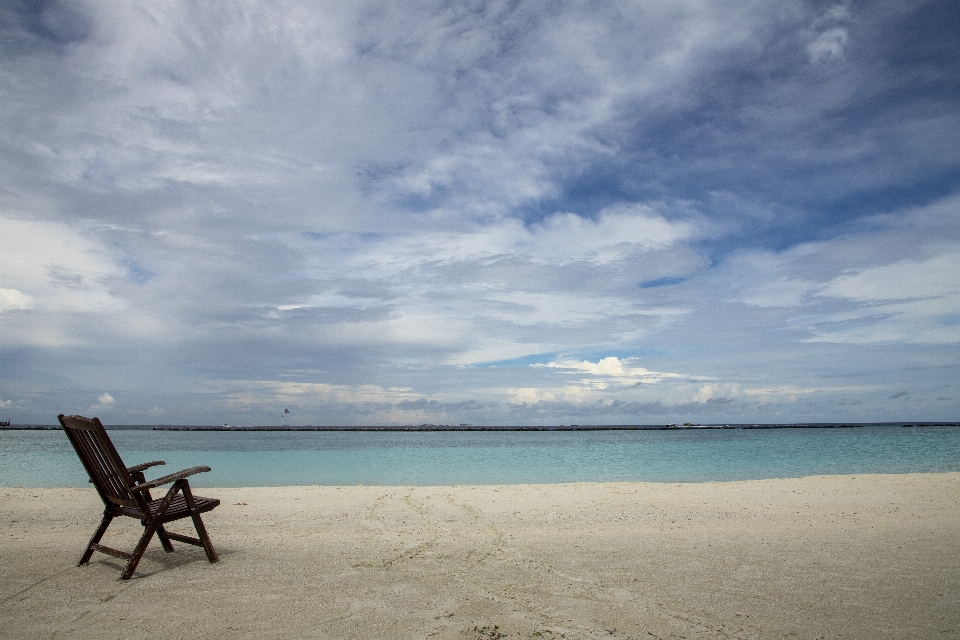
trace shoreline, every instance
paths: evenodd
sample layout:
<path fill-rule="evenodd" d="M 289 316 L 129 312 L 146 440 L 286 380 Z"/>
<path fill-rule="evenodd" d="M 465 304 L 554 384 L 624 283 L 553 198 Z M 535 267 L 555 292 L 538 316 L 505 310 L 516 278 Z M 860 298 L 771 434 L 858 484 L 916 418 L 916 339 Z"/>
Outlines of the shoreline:
<path fill-rule="evenodd" d="M 0 488 L 0 614 L 6 638 L 63 635 L 79 638 L 103 637 L 121 616 L 154 637 L 470 638 L 699 638 L 960 638 L 960 472 L 853 475 L 694 483 L 603 482 L 542 485 L 376 486 L 203 488 L 195 491 L 223 502 L 203 518 L 222 561 L 210 566 L 199 549 L 176 543 L 177 552 L 166 555 L 154 540 L 130 583 L 117 582 L 122 561 L 100 554 L 82 569 L 73 565 L 97 524 L 102 506 L 91 488 Z M 136 543 L 138 522 L 114 523 L 104 542 L 126 549 Z M 182 520 L 170 528 L 187 534 Z"/>
<path fill-rule="evenodd" d="M 960 477 L 960 471 L 942 471 L 845 473 L 841 474 L 816 474 L 726 479 L 686 480 L 673 479 L 663 480 L 579 480 L 556 482 L 528 482 L 440 484 L 291 484 L 247 485 L 203 485 L 203 475 L 190 476 L 194 493 L 212 494 L 223 491 L 296 490 L 327 490 L 378 489 L 386 491 L 405 490 L 485 489 L 522 488 L 562 488 L 586 486 L 637 485 L 653 487 L 671 487 L 774 482 L 823 478 L 864 478 L 868 477 L 889 478 L 919 476 L 942 476 L 955 475 Z M 93 491 L 87 484 L 47 486 L 0 484 L 0 509 L 2 509 L 2 492 L 6 490 L 27 491 Z"/>

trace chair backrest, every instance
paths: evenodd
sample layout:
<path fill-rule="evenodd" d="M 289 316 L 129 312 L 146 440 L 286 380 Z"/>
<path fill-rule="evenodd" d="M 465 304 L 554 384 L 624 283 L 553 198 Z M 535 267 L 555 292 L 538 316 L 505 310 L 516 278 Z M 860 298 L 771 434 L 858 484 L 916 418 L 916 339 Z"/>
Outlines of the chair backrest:
<path fill-rule="evenodd" d="M 143 507 L 127 488 L 135 485 L 99 419 L 95 417 L 91 419 L 79 415 L 65 416 L 61 414 L 58 419 L 84 466 L 91 480 L 107 507 L 115 505 L 139 508 Z"/>

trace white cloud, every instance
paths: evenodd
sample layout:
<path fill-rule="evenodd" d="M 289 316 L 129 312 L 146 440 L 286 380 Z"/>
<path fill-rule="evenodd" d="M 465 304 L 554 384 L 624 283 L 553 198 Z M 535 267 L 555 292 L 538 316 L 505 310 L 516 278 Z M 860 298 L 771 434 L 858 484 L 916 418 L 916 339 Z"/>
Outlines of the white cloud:
<path fill-rule="evenodd" d="M 97 403 L 89 407 L 88 411 L 96 412 L 110 411 L 114 409 L 117 403 L 111 394 L 104 392 L 97 397 Z"/>
<path fill-rule="evenodd" d="M 873 390 L 871 387 L 858 387 L 854 386 L 840 387 L 802 387 L 790 385 L 785 386 L 767 387 L 758 387 L 742 389 L 743 394 L 749 396 L 783 397 L 792 402 L 795 402 L 799 396 L 821 393 L 838 392 L 859 392 L 861 393 Z"/>
<path fill-rule="evenodd" d="M 562 387 L 549 387 L 543 386 L 510 388 L 503 390 L 503 394 L 512 405 L 533 405 L 551 403 L 566 403 L 579 404 L 590 398 L 595 397 L 597 391 L 604 390 L 604 386 L 576 385 Z"/>
<path fill-rule="evenodd" d="M 836 277 L 819 291 L 820 295 L 866 301 L 914 300 L 922 298 L 960 297 L 960 246 L 957 252 L 941 255 L 922 261 L 906 260 L 882 266 L 870 267 Z M 955 309 L 960 313 L 960 305 Z"/>
<path fill-rule="evenodd" d="M 844 27 L 834 27 L 823 32 L 812 42 L 807 47 L 807 52 L 810 58 L 811 62 L 818 63 L 830 62 L 843 59 L 845 50 L 848 40 L 848 29 Z"/>
<path fill-rule="evenodd" d="M 601 212 L 597 220 L 593 221 L 571 214 L 558 214 L 548 218 L 534 228 L 526 244 L 533 259 L 562 265 L 573 261 L 586 261 L 600 265 L 622 260 L 637 248 L 646 249 L 673 245 L 689 239 L 694 234 L 692 225 L 682 222 L 669 222 L 645 205 L 612 207 Z"/>
<path fill-rule="evenodd" d="M 223 395 L 228 399 L 229 404 L 244 407 L 266 406 L 282 408 L 286 406 L 316 407 L 326 403 L 336 403 L 359 404 L 363 403 L 382 404 L 393 404 L 405 400 L 415 400 L 423 396 L 410 388 L 400 387 L 384 387 L 369 384 L 353 385 L 342 385 L 322 383 L 288 382 L 264 380 L 223 380 L 203 382 L 201 389 L 203 393 Z"/>
<path fill-rule="evenodd" d="M 889 264 L 864 268 L 840 275 L 822 287 L 818 295 L 848 300 L 856 306 L 827 314 L 815 322 L 813 340 L 829 342 L 847 342 L 857 344 L 898 342 L 903 343 L 960 344 L 960 247 L 953 247 L 953 251 L 922 260 L 903 260 Z"/>
<path fill-rule="evenodd" d="M 558 213 L 546 217 L 540 222 L 528 227 L 516 219 L 504 219 L 476 230 L 390 234 L 365 246 L 363 251 L 350 258 L 351 263 L 360 269 L 377 268 L 376 275 L 383 275 L 421 264 L 484 261 L 500 258 L 525 259 L 539 264 L 564 265 L 575 262 L 603 265 L 627 258 L 633 252 L 677 245 L 694 236 L 694 226 L 685 222 L 671 222 L 646 205 L 611 207 L 600 212 L 595 221 L 569 213 Z"/>
<path fill-rule="evenodd" d="M 726 399 L 741 395 L 741 388 L 739 384 L 706 384 L 698 388 L 694 397 L 696 402 L 705 402 L 717 399 Z"/>
<path fill-rule="evenodd" d="M 819 250 L 816 244 L 793 248 L 788 255 L 779 255 L 766 252 L 743 253 L 732 258 L 724 267 L 723 279 L 733 283 L 738 292 L 733 299 L 748 305 L 759 307 L 797 307 L 803 304 L 807 296 L 816 286 L 816 282 L 799 277 L 794 268 L 794 264 Z"/>
<path fill-rule="evenodd" d="M 13 289 L 0 288 L 0 313 L 13 310 L 25 310 L 32 309 L 35 303 L 34 299 L 30 296 L 20 291 Z"/>
<path fill-rule="evenodd" d="M 291 312 L 313 309 L 332 314 L 328 323 L 313 334 L 319 339 L 350 342 L 420 344 L 449 350 L 441 361 L 465 364 L 546 352 L 563 342 L 557 333 L 574 331 L 599 335 L 637 335 L 645 326 L 681 315 L 685 310 L 656 304 L 637 294 L 637 282 L 668 276 L 685 276 L 702 268 L 705 259 L 687 247 L 695 228 L 688 222 L 672 222 L 649 206 L 613 206 L 591 220 L 563 212 L 528 226 L 515 219 L 499 220 L 479 228 L 459 231 L 387 233 L 370 238 L 341 234 L 308 240 L 299 235 L 285 239 L 288 250 L 305 256 L 309 266 L 291 277 L 316 291 L 275 304 L 278 319 Z M 645 316 L 645 321 L 627 323 L 626 317 Z"/>
<path fill-rule="evenodd" d="M 7 346 L 26 345 L 57 347 L 100 343 L 104 330 L 117 337 L 161 338 L 168 333 L 163 324 L 175 332 L 176 318 L 160 324 L 155 315 L 138 307 L 136 285 L 132 280 L 130 268 L 122 264 L 123 254 L 115 244 L 105 242 L 85 225 L 23 219 L 0 216 L 0 309 L 0 327 Z M 2 313 L 13 309 L 30 310 L 30 314 Z M 162 306 L 156 311 L 166 315 L 166 309 Z"/>
<path fill-rule="evenodd" d="M 127 305 L 113 293 L 115 281 L 125 278 L 126 274 L 114 261 L 113 251 L 85 235 L 80 228 L 53 222 L 26 220 L 0 216 L 0 281 L 20 295 L 11 294 L 19 303 L 41 311 L 64 312 L 91 312 L 120 311 Z"/>
<path fill-rule="evenodd" d="M 814 26 L 819 32 L 814 40 L 807 45 L 807 53 L 812 63 L 825 63 L 843 60 L 849 37 L 849 31 L 847 25 L 851 22 L 853 17 L 848 6 L 844 4 L 837 4 L 823 12 L 814 22 Z"/>
<path fill-rule="evenodd" d="M 714 272 L 706 276 L 712 284 L 721 286 L 710 294 L 748 305 L 783 319 L 782 330 L 805 332 L 807 341 L 858 344 L 960 344 L 960 246 L 954 241 L 960 224 L 960 202 L 953 196 L 926 206 L 866 220 L 860 232 L 825 241 L 798 244 L 780 253 L 765 251 L 744 251 L 734 254 Z"/>
<path fill-rule="evenodd" d="M 638 360 L 631 357 L 623 360 L 613 356 L 600 359 L 598 362 L 564 360 L 559 362 L 552 362 L 545 364 L 535 364 L 530 366 L 560 369 L 563 373 L 572 374 L 587 373 L 594 377 L 580 380 L 581 384 L 594 387 L 602 385 L 615 384 L 622 386 L 634 386 L 644 384 L 655 384 L 669 378 L 682 378 L 687 377 L 682 374 L 651 371 L 639 366 L 630 366 Z"/>

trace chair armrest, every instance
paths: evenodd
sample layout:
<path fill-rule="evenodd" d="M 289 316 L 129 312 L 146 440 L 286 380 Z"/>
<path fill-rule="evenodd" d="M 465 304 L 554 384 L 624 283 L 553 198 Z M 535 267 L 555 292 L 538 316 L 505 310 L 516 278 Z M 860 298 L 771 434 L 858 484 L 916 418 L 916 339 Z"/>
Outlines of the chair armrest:
<path fill-rule="evenodd" d="M 165 461 L 152 461 L 150 462 L 144 463 L 133 466 L 127 469 L 128 473 L 133 473 L 144 470 L 151 467 L 159 465 L 165 465 Z"/>
<path fill-rule="evenodd" d="M 181 471 L 158 478 L 152 481 L 134 486 L 129 488 L 130 491 L 143 491 L 170 483 L 198 473 L 207 472 L 211 471 L 211 468 L 206 466 L 196 466 Z"/>

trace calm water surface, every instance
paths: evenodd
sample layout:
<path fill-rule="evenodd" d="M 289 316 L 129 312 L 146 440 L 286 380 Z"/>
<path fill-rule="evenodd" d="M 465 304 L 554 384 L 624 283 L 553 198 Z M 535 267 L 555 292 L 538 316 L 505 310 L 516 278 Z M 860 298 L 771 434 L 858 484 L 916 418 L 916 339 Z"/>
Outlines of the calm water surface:
<path fill-rule="evenodd" d="M 552 483 L 586 481 L 639 481 L 694 482 L 772 478 L 827 474 L 890 473 L 960 471 L 960 427 L 928 427 L 871 426 L 859 428 L 827 429 L 523 432 L 251 432 L 111 430 L 110 435 L 127 465 L 153 460 L 166 460 L 167 467 L 148 470 L 148 479 L 194 465 L 209 465 L 214 471 L 190 478 L 193 485 L 211 487 L 304 485 L 426 485 Z M 89 485 L 83 468 L 62 431 L 0 431 L 0 486 L 52 487 Z"/>

